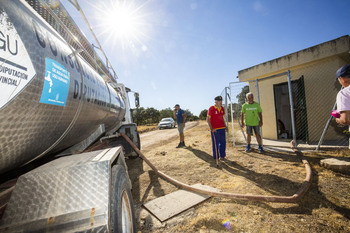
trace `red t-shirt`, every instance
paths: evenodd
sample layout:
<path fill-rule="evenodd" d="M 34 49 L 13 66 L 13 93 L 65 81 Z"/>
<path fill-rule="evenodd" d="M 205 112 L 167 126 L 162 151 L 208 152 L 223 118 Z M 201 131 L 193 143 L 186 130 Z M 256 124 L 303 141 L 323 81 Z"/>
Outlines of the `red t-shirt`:
<path fill-rule="evenodd" d="M 219 129 L 226 128 L 225 122 L 224 119 L 225 111 L 223 107 L 219 108 L 221 109 L 217 108 L 214 104 L 214 106 L 211 106 L 208 111 L 208 117 L 210 117 L 210 122 L 213 128 L 215 129 Z"/>

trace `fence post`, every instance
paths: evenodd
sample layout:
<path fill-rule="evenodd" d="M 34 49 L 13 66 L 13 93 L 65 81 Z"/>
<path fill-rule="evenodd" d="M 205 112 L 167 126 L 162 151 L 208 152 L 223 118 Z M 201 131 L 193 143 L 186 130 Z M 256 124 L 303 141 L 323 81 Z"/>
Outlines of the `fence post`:
<path fill-rule="evenodd" d="M 225 112 L 226 124 L 228 124 L 228 111 L 227 113 L 228 108 L 228 104 L 227 99 L 228 101 L 227 95 L 228 95 L 227 91 L 228 87 L 225 87 L 225 108 L 226 106 Z"/>
<path fill-rule="evenodd" d="M 296 134 L 295 126 L 294 109 L 293 97 L 291 83 L 290 70 L 287 71 L 288 81 L 289 96 L 290 102 L 291 118 L 292 122 L 292 126 L 293 138 L 294 146 L 297 147 Z"/>
<path fill-rule="evenodd" d="M 259 82 L 257 78 L 256 80 L 256 84 L 257 94 L 257 99 L 260 106 L 260 101 L 259 86 Z M 260 133 L 259 131 L 261 139 L 261 143 L 263 146 L 263 138 L 262 131 L 262 127 L 260 127 Z"/>
<path fill-rule="evenodd" d="M 231 83 L 229 83 L 230 97 L 230 106 L 231 114 L 230 112 L 231 116 L 232 132 L 232 136 L 233 146 L 235 146 L 234 130 L 233 121 L 233 113 L 232 98 L 232 94 Z"/>
<path fill-rule="evenodd" d="M 228 87 L 225 87 L 225 105 L 226 107 L 225 112 L 226 124 L 228 127 L 228 104 L 227 99 L 228 101 L 227 95 L 228 97 L 228 93 L 227 91 Z M 228 138 L 229 134 L 227 130 L 227 133 L 225 130 L 226 137 L 226 141 L 229 140 L 229 136 Z"/>
<path fill-rule="evenodd" d="M 326 133 L 327 129 L 328 130 L 330 123 L 332 119 L 332 115 L 331 114 L 327 122 L 322 134 L 317 146 L 316 151 L 318 151 L 319 150 L 322 143 L 323 143 L 324 137 Z M 335 110 L 335 109 L 337 105 L 336 101 L 333 107 L 332 111 Z"/>
<path fill-rule="evenodd" d="M 257 98 L 259 105 L 260 103 L 260 97 L 259 92 L 258 79 L 256 79 L 256 84 L 257 94 Z"/>

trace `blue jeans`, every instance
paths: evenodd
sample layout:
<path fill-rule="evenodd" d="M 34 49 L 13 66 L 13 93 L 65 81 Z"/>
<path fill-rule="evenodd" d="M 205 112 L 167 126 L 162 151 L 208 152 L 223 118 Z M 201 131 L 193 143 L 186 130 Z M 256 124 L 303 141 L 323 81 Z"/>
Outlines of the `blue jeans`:
<path fill-rule="evenodd" d="M 225 151 L 226 149 L 226 140 L 225 129 L 218 129 L 214 132 L 215 133 L 211 132 L 212 142 L 213 156 L 215 160 L 216 158 L 217 153 L 216 150 L 217 148 L 217 152 L 218 151 L 221 158 L 224 158 L 226 155 Z M 215 143 L 216 142 L 216 149 L 215 148 Z M 215 138 L 215 142 L 214 143 L 214 136 Z"/>

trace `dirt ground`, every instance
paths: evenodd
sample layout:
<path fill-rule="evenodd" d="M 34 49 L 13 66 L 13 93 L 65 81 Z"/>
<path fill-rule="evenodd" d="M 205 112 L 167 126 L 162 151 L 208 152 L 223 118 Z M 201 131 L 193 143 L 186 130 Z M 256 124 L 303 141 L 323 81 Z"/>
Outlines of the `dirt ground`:
<path fill-rule="evenodd" d="M 142 204 L 178 190 L 177 187 L 160 178 L 140 158 L 127 160 L 129 172 L 133 187 L 132 193 L 136 210 L 137 223 L 139 232 L 350 232 L 350 175 L 333 172 L 319 166 L 321 159 L 333 157 L 350 157 L 350 150 L 344 151 L 328 151 L 304 154 L 312 167 L 312 183 L 308 191 L 299 203 L 290 204 L 259 202 L 218 198 L 211 198 L 189 210 L 165 222 L 161 223 L 147 211 L 142 208 Z M 221 167 L 217 169 L 215 161 L 212 157 L 210 133 L 205 121 L 201 121 L 198 125 L 185 131 L 186 148 L 175 148 L 178 143 L 178 136 L 172 136 L 166 140 L 163 135 L 161 140 L 153 135 L 154 144 L 141 149 L 144 155 L 161 171 L 184 183 L 191 185 L 199 183 L 220 189 L 225 192 L 246 194 L 291 196 L 297 192 L 305 178 L 305 167 L 294 153 L 266 151 L 263 155 L 254 150 L 246 154 L 243 147 L 234 148 L 231 144 L 227 146 L 227 160 L 221 163 Z M 223 226 L 223 221 L 229 222 L 231 226 Z"/>

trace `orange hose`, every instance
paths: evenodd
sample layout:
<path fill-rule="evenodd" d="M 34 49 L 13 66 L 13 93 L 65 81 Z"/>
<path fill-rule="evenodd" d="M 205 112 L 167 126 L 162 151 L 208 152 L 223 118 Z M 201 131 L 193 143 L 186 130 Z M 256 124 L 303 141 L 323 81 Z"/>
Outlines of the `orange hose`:
<path fill-rule="evenodd" d="M 291 196 L 274 196 L 242 194 L 228 193 L 222 192 L 210 191 L 198 188 L 193 187 L 183 183 L 173 178 L 158 170 L 142 153 L 133 143 L 128 136 L 123 133 L 119 133 L 133 148 L 146 163 L 161 177 L 179 187 L 186 190 L 194 192 L 211 196 L 226 198 L 233 199 L 240 199 L 256 201 L 274 202 L 285 203 L 294 203 L 299 201 L 304 195 L 307 191 L 311 184 L 312 171 L 310 165 L 306 159 L 302 159 L 303 164 L 305 165 L 306 171 L 306 177 L 301 187 L 297 192 L 297 193 Z M 293 151 L 299 156 L 302 156 L 302 153 L 292 146 Z"/>

